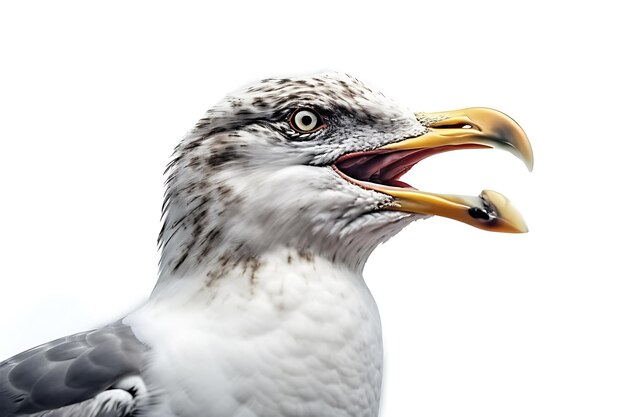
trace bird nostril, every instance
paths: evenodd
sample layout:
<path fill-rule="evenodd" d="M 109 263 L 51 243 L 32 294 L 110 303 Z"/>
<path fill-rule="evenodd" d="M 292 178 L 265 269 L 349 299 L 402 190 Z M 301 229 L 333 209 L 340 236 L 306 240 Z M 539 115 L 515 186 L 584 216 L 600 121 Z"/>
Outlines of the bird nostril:
<path fill-rule="evenodd" d="M 437 129 L 472 129 L 481 130 L 475 126 L 468 123 L 452 123 L 450 124 L 445 124 L 434 126 L 433 127 Z"/>

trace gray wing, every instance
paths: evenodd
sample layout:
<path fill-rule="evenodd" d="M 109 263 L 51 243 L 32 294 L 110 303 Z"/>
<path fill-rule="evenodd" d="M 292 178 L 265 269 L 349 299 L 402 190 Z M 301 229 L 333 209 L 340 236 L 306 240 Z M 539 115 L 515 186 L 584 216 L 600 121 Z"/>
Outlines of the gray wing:
<path fill-rule="evenodd" d="M 73 335 L 31 349 L 0 363 L 0 417 L 14 417 L 34 414 L 50 416 L 81 415 L 72 412 L 76 404 L 83 402 L 91 408 L 99 407 L 93 399 L 113 387 L 125 378 L 139 375 L 147 348 L 135 336 L 130 327 L 118 322 L 103 328 Z M 107 409 L 100 413 L 92 412 L 88 414 L 116 417 L 125 414 L 115 414 Z M 110 399 L 103 402 L 110 408 Z M 67 409 L 69 413 L 61 413 L 60 409 Z"/>

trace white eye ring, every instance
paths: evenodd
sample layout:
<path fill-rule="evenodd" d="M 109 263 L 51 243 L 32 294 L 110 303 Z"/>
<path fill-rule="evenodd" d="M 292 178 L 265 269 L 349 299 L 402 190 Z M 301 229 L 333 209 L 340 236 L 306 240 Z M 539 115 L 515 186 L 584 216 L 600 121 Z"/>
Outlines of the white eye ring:
<path fill-rule="evenodd" d="M 294 128 L 302 132 L 307 133 L 313 131 L 319 127 L 319 116 L 310 110 L 303 109 L 296 111 L 292 117 L 292 124 Z"/>

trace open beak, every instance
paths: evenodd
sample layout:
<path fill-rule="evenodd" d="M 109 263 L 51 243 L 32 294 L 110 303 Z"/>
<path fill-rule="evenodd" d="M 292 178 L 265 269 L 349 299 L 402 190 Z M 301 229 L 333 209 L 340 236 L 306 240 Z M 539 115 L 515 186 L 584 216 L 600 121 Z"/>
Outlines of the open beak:
<path fill-rule="evenodd" d="M 513 119 L 498 111 L 486 108 L 471 108 L 461 110 L 433 113 L 417 113 L 416 118 L 428 129 L 423 135 L 393 143 L 372 151 L 355 153 L 342 156 L 333 166 L 346 179 L 359 185 L 394 197 L 394 204 L 387 209 L 427 215 L 436 215 L 451 218 L 488 231 L 519 233 L 528 232 L 527 226 L 519 213 L 510 203 L 507 198 L 494 191 L 485 190 L 477 197 L 440 194 L 420 191 L 401 181 L 400 177 L 419 161 L 435 154 L 458 149 L 485 148 L 496 148 L 503 149 L 512 153 L 524 162 L 530 171 L 533 166 L 533 155 L 530 143 L 522 129 Z"/>

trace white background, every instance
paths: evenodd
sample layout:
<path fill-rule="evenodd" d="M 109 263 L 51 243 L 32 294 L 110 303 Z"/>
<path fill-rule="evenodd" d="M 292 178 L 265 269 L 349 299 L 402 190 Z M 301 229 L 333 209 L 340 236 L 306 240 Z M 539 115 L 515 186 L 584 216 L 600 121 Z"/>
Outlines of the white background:
<path fill-rule="evenodd" d="M 497 235 L 441 218 L 417 222 L 374 253 L 365 274 L 381 310 L 387 354 L 382 416 L 622 416 L 626 414 L 626 325 L 624 155 L 626 134 L 623 12 L 601 1 L 578 4 L 433 1 L 375 4 L 316 1 L 273 3 L 181 3 L 167 6 L 156 2 L 3 2 L 0 8 L 0 169 L 2 233 L 0 237 L 0 359 L 56 337 L 98 326 L 125 314 L 147 297 L 155 280 L 163 169 L 174 146 L 205 110 L 229 92 L 262 77 L 336 70 L 350 73 L 416 110 L 429 111 L 476 106 L 495 107 L 514 117 L 525 129 L 534 147 L 537 168 L 531 175 L 512 155 L 494 151 L 467 151 L 437 156 L 421 163 L 404 178 L 424 190 L 475 195 L 483 188 L 496 189 L 513 199 L 532 229 L 528 235 Z"/>

